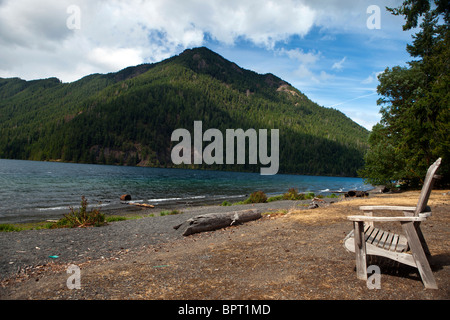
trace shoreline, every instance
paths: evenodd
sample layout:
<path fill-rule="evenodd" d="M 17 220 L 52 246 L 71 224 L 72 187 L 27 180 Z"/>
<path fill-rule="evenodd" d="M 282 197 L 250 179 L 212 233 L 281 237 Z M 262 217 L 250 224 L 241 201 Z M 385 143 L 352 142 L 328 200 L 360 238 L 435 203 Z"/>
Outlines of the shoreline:
<path fill-rule="evenodd" d="M 133 205 L 131 203 L 141 203 L 142 200 L 121 201 L 118 203 L 106 206 L 98 206 L 94 204 L 88 204 L 88 208 L 91 209 L 98 208 L 100 211 L 108 216 L 130 216 L 139 215 L 142 211 L 147 210 L 159 211 L 176 209 L 188 207 L 209 206 L 220 205 L 217 200 L 210 199 L 204 200 L 197 200 L 193 199 L 189 201 L 181 201 L 162 203 L 155 204 L 153 208 L 146 208 Z M 64 214 L 70 213 L 70 205 L 65 209 L 54 210 L 52 214 L 41 214 L 45 217 L 40 218 L 36 215 L 30 218 L 24 217 L 19 218 L 15 217 L 9 219 L 5 218 L 3 222 L 0 218 L 0 225 L 5 224 L 18 226 L 23 225 L 41 224 L 62 218 Z M 245 199 L 246 196 L 237 196 L 224 199 L 221 201 L 230 200 L 230 199 L 239 200 Z M 72 207 L 75 209 L 79 209 L 79 205 Z M 144 202 L 147 204 L 152 204 L 148 202 Z"/>
<path fill-rule="evenodd" d="M 365 282 L 357 279 L 355 272 L 355 256 L 343 248 L 342 241 L 353 227 L 347 216 L 360 213 L 359 205 L 392 205 L 411 206 L 417 202 L 419 191 L 387 194 L 375 194 L 362 198 L 349 198 L 311 210 L 297 210 L 300 201 L 287 200 L 253 205 L 197 207 L 187 209 L 184 214 L 124 221 L 97 228 L 87 228 L 40 230 L 0 234 L 0 299 L 119 300 L 196 300 L 200 299 L 273 300 L 343 300 L 393 300 L 402 299 L 445 300 L 449 298 L 450 270 L 447 233 L 450 221 L 447 214 L 450 203 L 449 193 L 436 190 L 431 193 L 429 203 L 434 215 L 421 226 L 434 261 L 433 273 L 438 283 L 439 290 L 424 290 L 423 283 L 414 268 L 404 265 L 394 267 L 391 263 L 375 260 L 369 262 L 380 266 L 382 275 L 382 290 L 368 290 Z M 294 208 L 285 214 L 264 215 L 262 219 L 234 226 L 184 237 L 174 231 L 173 226 L 195 215 L 217 211 L 257 207 L 268 206 L 274 212 Z M 67 286 L 68 275 L 67 269 L 72 263 L 81 268 L 81 290 L 71 290 Z"/>
<path fill-rule="evenodd" d="M 249 195 L 244 195 L 240 196 L 236 196 L 224 197 L 219 200 L 210 198 L 192 199 L 182 200 L 164 203 L 156 203 L 153 208 L 137 206 L 131 203 L 140 203 L 139 200 L 121 201 L 117 204 L 111 205 L 111 207 L 98 207 L 93 204 L 89 204 L 89 208 L 99 208 L 101 213 L 105 214 L 108 217 L 124 217 L 128 219 L 134 219 L 140 216 L 143 218 L 150 215 L 159 216 L 161 211 L 166 211 L 179 210 L 184 211 L 195 208 L 214 207 L 228 207 L 221 204 L 226 201 L 232 204 L 230 207 L 236 207 L 237 203 L 248 198 Z M 25 230 L 42 227 L 47 223 L 56 221 L 64 216 L 62 215 L 69 213 L 69 208 L 65 210 L 62 209 L 53 215 L 47 215 L 42 218 L 34 217 L 24 221 L 0 221 L 0 225 L 11 225 L 20 228 L 24 226 Z M 321 193 L 324 194 L 338 194 L 337 198 L 322 198 L 321 200 L 331 199 L 331 201 L 339 201 L 345 192 L 330 192 Z M 282 193 L 267 194 L 268 197 L 282 195 Z M 296 201 L 311 202 L 313 199 L 307 200 L 287 200 L 290 201 Z M 271 203 L 286 200 L 275 200 L 267 203 Z M 366 192 L 371 192 L 376 189 L 371 189 Z M 144 204 L 151 204 L 148 201 Z M 74 209 L 79 208 L 75 205 Z"/>

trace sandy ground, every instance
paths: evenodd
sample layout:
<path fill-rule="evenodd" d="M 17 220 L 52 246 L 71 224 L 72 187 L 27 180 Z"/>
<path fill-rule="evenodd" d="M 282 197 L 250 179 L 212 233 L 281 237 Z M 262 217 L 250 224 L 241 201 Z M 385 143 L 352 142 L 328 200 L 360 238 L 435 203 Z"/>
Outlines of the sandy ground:
<path fill-rule="evenodd" d="M 368 198 L 355 198 L 309 210 L 292 210 L 266 215 L 262 219 L 223 229 L 165 241 L 134 250 L 122 250 L 107 258 L 94 259 L 78 263 L 81 289 L 69 289 L 67 283 L 72 274 L 66 273 L 70 262 L 55 262 L 31 268 L 17 276 L 1 281 L 0 298 L 4 300 L 16 299 L 75 300 L 112 300 L 121 299 L 144 300 L 359 300 L 448 300 L 450 296 L 450 220 L 449 216 L 450 198 L 448 191 L 433 190 L 429 203 L 433 211 L 432 217 L 422 224 L 422 229 L 432 255 L 432 268 L 439 290 L 425 290 L 416 269 L 376 257 L 370 257 L 368 265 L 378 265 L 381 269 L 381 289 L 369 289 L 366 282 L 356 279 L 354 254 L 347 252 L 343 245 L 343 239 L 353 226 L 345 216 L 359 214 L 358 206 L 363 205 L 400 205 L 415 206 L 419 193 L 414 191 L 403 193 L 374 195 Z M 399 225 L 392 224 L 384 227 L 396 232 Z"/>

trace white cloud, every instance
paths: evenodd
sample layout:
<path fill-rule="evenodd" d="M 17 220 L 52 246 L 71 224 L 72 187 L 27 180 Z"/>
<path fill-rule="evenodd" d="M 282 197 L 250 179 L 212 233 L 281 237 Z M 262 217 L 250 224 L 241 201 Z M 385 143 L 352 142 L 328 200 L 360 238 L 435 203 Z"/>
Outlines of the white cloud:
<path fill-rule="evenodd" d="M 295 74 L 296 76 L 301 79 L 312 79 L 314 76 L 313 72 L 306 66 L 303 64 L 302 64 L 296 69 Z"/>
<path fill-rule="evenodd" d="M 60 26 L 65 26 L 65 11 L 67 6 L 62 2 L 58 2 L 47 0 L 40 1 L 39 4 L 35 1 L 31 0 L 24 0 L 22 1 L 6 1 L 0 2 L 0 43 L 4 46 L 17 46 L 35 49 L 45 50 L 50 48 L 66 37 L 70 32 L 68 29 Z"/>
<path fill-rule="evenodd" d="M 410 35 L 406 32 L 401 32 L 402 26 L 404 20 L 402 16 L 395 16 L 385 10 L 385 7 L 397 7 L 401 5 L 403 1 L 399 0 L 386 0 L 382 1 L 364 0 L 304 0 L 303 2 L 316 12 L 315 24 L 327 32 L 326 38 L 332 38 L 332 34 L 347 33 L 357 33 L 366 35 L 374 40 L 393 38 L 405 40 L 409 40 Z M 372 14 L 367 13 L 367 8 L 372 5 L 377 5 L 380 9 L 380 30 L 369 29 L 367 26 L 367 20 Z M 397 29 L 399 33 L 392 33 L 392 29 Z"/>
<path fill-rule="evenodd" d="M 376 112 L 365 111 L 358 111 L 350 112 L 352 111 L 348 112 L 347 111 L 347 115 L 354 121 L 364 127 L 368 130 L 371 131 L 374 125 L 380 122 L 381 118 L 380 114 Z M 370 106 L 365 108 L 359 108 L 363 110 L 365 110 L 363 109 L 370 110 Z"/>
<path fill-rule="evenodd" d="M 319 78 L 318 76 L 319 82 L 322 81 L 327 81 L 333 78 L 334 78 L 334 76 L 322 70 L 320 73 Z"/>
<path fill-rule="evenodd" d="M 363 84 L 370 84 L 374 82 L 374 77 L 371 75 L 369 76 L 365 79 L 362 81 L 360 82 Z"/>
<path fill-rule="evenodd" d="M 282 55 L 287 55 L 289 58 L 297 60 L 303 64 L 313 64 L 317 62 L 320 59 L 321 53 L 310 52 L 304 53 L 302 49 L 297 48 L 288 50 L 282 48 L 278 50 L 278 53 Z"/>
<path fill-rule="evenodd" d="M 302 88 L 306 87 L 308 85 L 305 83 L 310 83 L 312 82 L 316 84 L 318 84 L 326 82 L 334 78 L 334 75 L 328 73 L 322 70 L 322 71 L 316 73 L 311 70 L 310 68 L 303 64 L 300 64 L 294 72 L 294 74 L 297 78 L 298 79 L 303 81 L 303 84 L 301 81 L 299 87 Z"/>
<path fill-rule="evenodd" d="M 335 70 L 342 70 L 344 62 L 346 61 L 346 57 L 344 57 L 344 58 L 337 62 L 336 62 L 332 65 L 332 69 Z"/>
<path fill-rule="evenodd" d="M 88 60 L 93 62 L 95 65 L 104 66 L 105 69 L 109 69 L 116 70 L 125 68 L 131 65 L 135 65 L 139 64 L 142 60 L 141 54 L 140 50 L 136 49 L 128 48 L 115 48 L 99 47 L 95 48 L 89 53 Z"/>
<path fill-rule="evenodd" d="M 321 52 L 310 51 L 305 53 L 302 49 L 297 48 L 293 49 L 288 49 L 282 48 L 275 51 L 279 55 L 286 55 L 289 59 L 294 60 L 299 62 L 299 64 L 296 68 L 293 73 L 297 78 L 302 80 L 311 81 L 317 84 L 326 81 L 330 80 L 334 76 L 322 70 L 315 72 L 315 70 L 319 68 L 318 63 L 322 57 Z"/>
<path fill-rule="evenodd" d="M 275 51 L 280 55 L 285 55 L 291 59 L 299 62 L 299 64 L 296 68 L 293 74 L 299 79 L 315 82 L 313 83 L 317 84 L 322 83 L 331 80 L 335 76 L 323 70 L 322 69 L 324 64 L 321 60 L 324 58 L 323 54 L 319 51 L 310 51 L 305 53 L 302 49 L 297 48 L 293 49 L 288 49 L 282 48 Z M 345 62 L 346 58 L 345 56 L 341 61 L 337 62 L 333 65 L 332 70 L 336 69 L 341 71 L 343 62 Z"/>

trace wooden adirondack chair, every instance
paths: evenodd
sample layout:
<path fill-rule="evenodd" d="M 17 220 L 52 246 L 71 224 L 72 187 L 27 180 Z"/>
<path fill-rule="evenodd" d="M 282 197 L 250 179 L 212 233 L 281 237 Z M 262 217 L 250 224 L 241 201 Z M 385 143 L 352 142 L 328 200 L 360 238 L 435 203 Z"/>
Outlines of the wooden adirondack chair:
<path fill-rule="evenodd" d="M 351 252 L 355 252 L 356 258 L 356 266 L 357 278 L 363 280 L 367 280 L 367 268 L 366 255 L 376 255 L 385 257 L 413 267 L 417 268 L 424 284 L 425 288 L 434 289 L 438 288 L 428 261 L 431 255 L 423 235 L 420 228 L 420 223 L 431 216 L 431 209 L 427 205 L 434 181 L 438 177 L 435 174 L 441 163 L 441 157 L 436 162 L 429 167 L 419 199 L 416 207 L 390 206 L 363 206 L 359 208 L 365 215 L 350 216 L 346 217 L 353 222 L 354 229 L 350 232 L 344 240 L 344 247 Z M 374 226 L 374 222 L 393 222 L 391 221 L 400 222 L 405 235 L 400 235 L 385 231 Z M 374 217 L 372 212 L 381 210 L 394 211 L 402 211 L 404 216 Z"/>

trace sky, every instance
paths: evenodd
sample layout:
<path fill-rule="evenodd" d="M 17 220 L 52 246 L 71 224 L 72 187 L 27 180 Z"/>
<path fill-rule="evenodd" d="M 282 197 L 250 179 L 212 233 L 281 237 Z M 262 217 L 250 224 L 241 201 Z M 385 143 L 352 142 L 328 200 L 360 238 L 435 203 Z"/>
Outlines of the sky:
<path fill-rule="evenodd" d="M 405 49 L 414 31 L 402 31 L 403 17 L 393 16 L 384 7 L 398 7 L 402 1 L 348 0 L 168 0 L 0 0 L 0 78 L 18 77 L 27 80 L 56 77 L 65 82 L 73 82 L 89 74 L 116 72 L 126 67 L 146 63 L 154 63 L 178 54 L 189 48 L 205 46 L 242 67 L 262 74 L 271 73 L 288 82 L 321 106 L 336 108 L 369 131 L 381 118 L 377 102 L 377 75 L 389 67 L 404 65 L 411 60 Z"/>

